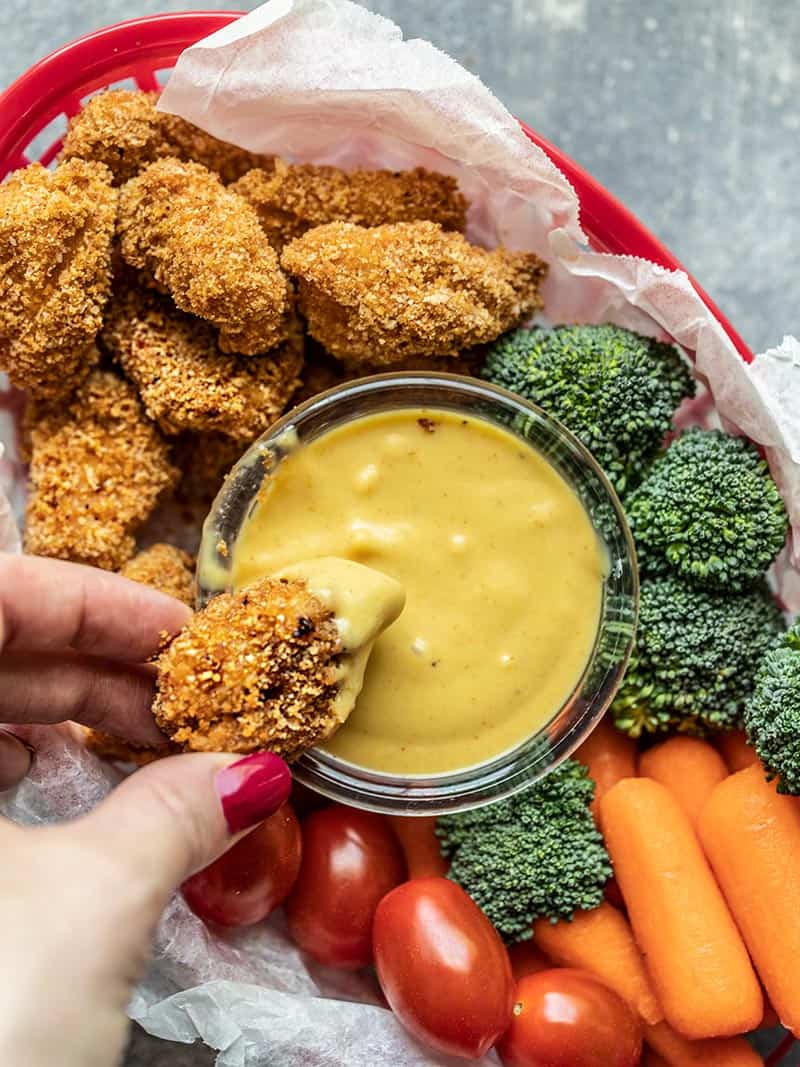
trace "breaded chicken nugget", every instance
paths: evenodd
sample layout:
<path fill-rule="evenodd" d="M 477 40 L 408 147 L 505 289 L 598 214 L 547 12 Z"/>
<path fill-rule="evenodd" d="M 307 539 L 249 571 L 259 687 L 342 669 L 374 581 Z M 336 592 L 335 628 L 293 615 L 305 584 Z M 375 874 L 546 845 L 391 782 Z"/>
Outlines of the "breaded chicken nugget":
<path fill-rule="evenodd" d="M 336 712 L 337 665 L 344 648 L 333 615 L 301 580 L 263 578 L 238 592 L 219 595 L 184 628 L 161 655 L 158 662 L 158 690 L 153 709 L 158 727 L 185 749 L 199 751 L 250 752 L 264 747 L 290 760 L 329 735 L 339 723 Z"/>
<path fill-rule="evenodd" d="M 161 745 L 150 746 L 128 741 L 105 732 L 90 728 L 83 728 L 85 746 L 101 758 L 115 762 L 130 763 L 140 766 L 144 766 L 157 760 L 168 756 L 178 754 L 182 751 L 181 747 L 168 741 Z"/>
<path fill-rule="evenodd" d="M 156 428 L 145 417 L 133 386 L 108 372 L 94 371 L 67 405 L 40 408 L 30 419 L 31 466 L 25 535 L 25 551 L 118 570 L 133 554 L 135 546 L 132 534 L 150 515 L 160 494 L 174 483 L 177 473 L 168 460 L 168 446 Z"/>
<path fill-rule="evenodd" d="M 175 155 L 184 160 L 199 163 L 218 174 L 225 185 L 235 181 L 255 167 L 268 171 L 273 164 L 273 157 L 256 154 L 214 137 L 186 120 L 175 115 L 159 112 L 160 125 L 166 140 Z"/>
<path fill-rule="evenodd" d="M 303 361 L 303 337 L 299 324 L 294 322 L 289 339 L 266 355 L 243 357 L 220 352 L 215 330 L 202 320 L 178 311 L 169 299 L 151 292 L 122 289 L 113 298 L 100 339 L 137 387 L 146 413 L 168 435 L 186 430 L 219 431 L 241 441 L 253 440 L 280 416 L 296 388 Z"/>
<path fill-rule="evenodd" d="M 547 266 L 532 253 L 512 252 L 502 248 L 489 252 L 469 244 L 459 233 L 446 232 L 436 223 L 421 221 L 366 228 L 339 221 L 315 228 L 288 245 L 282 254 L 282 265 L 299 283 L 299 307 L 307 319 L 309 332 L 333 355 L 349 366 L 384 366 L 417 356 L 455 356 L 469 347 L 489 341 L 524 320 L 543 305 L 539 290 Z"/>
<path fill-rule="evenodd" d="M 138 553 L 121 568 L 120 575 L 149 586 L 181 601 L 190 607 L 194 607 L 194 561 L 188 553 L 170 544 L 159 542 Z"/>
<path fill-rule="evenodd" d="M 250 355 L 267 352 L 286 338 L 286 318 L 289 307 L 289 288 L 253 208 L 240 197 L 224 188 L 217 176 L 200 165 L 165 158 L 150 165 L 120 190 L 118 229 L 121 255 L 130 266 L 148 273 L 158 286 L 166 290 L 180 309 L 208 320 L 220 330 L 219 344 L 222 351 Z"/>
<path fill-rule="evenodd" d="M 454 178 L 419 167 L 409 171 L 369 170 L 344 171 L 331 166 L 293 165 L 277 158 L 270 171 L 252 170 L 231 187 L 252 204 L 273 247 L 279 250 L 287 243 L 313 227 L 334 221 L 346 221 L 366 226 L 405 221 L 428 220 L 440 223 L 446 230 L 464 230 L 467 204 Z"/>
<path fill-rule="evenodd" d="M 217 172 L 225 183 L 232 182 L 254 167 L 270 167 L 271 160 L 220 141 L 177 116 L 160 113 L 156 109 L 159 93 L 125 90 L 110 90 L 98 94 L 89 100 L 81 112 L 70 120 L 62 151 L 62 159 L 77 158 L 102 162 L 111 170 L 116 184 L 121 184 L 133 177 L 144 167 L 158 159 L 169 156 L 200 163 Z"/>
<path fill-rule="evenodd" d="M 7 371 L 12 382 L 42 398 L 57 399 L 68 395 L 87 375 L 96 352 L 91 346 L 101 324 L 103 311 L 110 289 L 110 262 L 117 196 L 111 185 L 111 175 L 103 165 L 75 160 L 64 164 L 52 173 L 37 163 L 16 172 L 0 189 L 0 368 Z"/>

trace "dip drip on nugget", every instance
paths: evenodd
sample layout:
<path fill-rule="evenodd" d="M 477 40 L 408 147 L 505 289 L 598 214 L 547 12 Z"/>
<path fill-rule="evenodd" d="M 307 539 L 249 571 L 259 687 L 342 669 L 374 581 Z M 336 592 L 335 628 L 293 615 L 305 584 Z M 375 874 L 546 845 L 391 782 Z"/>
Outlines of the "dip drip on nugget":
<path fill-rule="evenodd" d="M 145 418 L 133 386 L 108 372 L 94 372 L 67 405 L 34 409 L 28 423 L 30 450 L 30 490 L 26 517 L 25 548 L 28 552 L 90 564 L 112 570 L 119 569 L 135 552 L 134 532 L 150 515 L 161 493 L 173 484 L 177 473 L 168 460 L 168 447 L 156 427 Z"/>
<path fill-rule="evenodd" d="M 252 204 L 271 243 L 278 250 L 313 227 L 334 221 L 346 221 L 366 226 L 405 221 L 428 220 L 439 223 L 447 230 L 464 230 L 467 203 L 454 178 L 419 167 L 409 171 L 359 170 L 345 171 L 331 166 L 293 165 L 277 158 L 269 171 L 254 168 L 231 187 Z"/>
<path fill-rule="evenodd" d="M 103 165 L 76 160 L 62 165 L 53 174 L 37 163 L 14 173 L 0 188 L 0 368 L 7 371 L 12 382 L 37 396 L 54 400 L 66 396 L 87 376 L 96 352 L 91 346 L 102 322 L 102 314 L 110 289 L 110 263 L 117 195 L 111 186 L 111 175 Z"/>
<path fill-rule="evenodd" d="M 348 716 L 360 691 L 367 659 L 376 638 L 399 615 L 405 601 L 402 589 L 396 581 L 349 560 L 321 559 L 301 563 L 273 577 L 264 577 L 234 592 L 216 596 L 203 611 L 199 611 L 159 657 L 156 701 L 153 706 L 157 724 L 172 740 L 188 750 L 246 752 L 265 748 L 291 760 L 332 735 Z"/>
<path fill-rule="evenodd" d="M 267 168 L 272 164 L 270 158 L 256 155 L 215 138 L 181 118 L 156 111 L 159 93 L 125 90 L 110 90 L 99 94 L 90 99 L 80 113 L 71 119 L 62 150 L 62 159 L 77 158 L 102 162 L 111 170 L 116 185 L 133 178 L 144 167 L 160 158 L 173 157 L 202 164 L 218 173 L 225 183 L 234 181 L 254 167 Z"/>
<path fill-rule="evenodd" d="M 179 309 L 210 321 L 219 331 L 220 350 L 250 355 L 265 353 L 286 339 L 290 289 L 252 207 L 239 196 L 226 189 L 215 174 L 199 165 L 165 158 L 150 165 L 121 189 L 118 222 L 121 255 L 128 265 L 141 271 L 160 288 L 168 292 Z"/>
<path fill-rule="evenodd" d="M 547 266 L 532 253 L 512 252 L 502 248 L 489 252 L 469 244 L 461 234 L 445 231 L 436 223 L 421 221 L 364 228 L 350 223 L 336 222 L 317 227 L 286 246 L 281 260 L 284 267 L 299 283 L 299 307 L 307 319 L 309 332 L 332 354 L 348 365 L 387 365 L 412 356 L 456 356 L 466 348 L 493 340 L 543 306 L 539 290 Z"/>
<path fill-rule="evenodd" d="M 290 338 L 266 355 L 243 357 L 220 352 L 216 331 L 204 321 L 178 311 L 167 298 L 152 292 L 123 288 L 115 294 L 102 335 L 103 344 L 116 359 L 127 377 L 136 385 L 146 412 L 167 435 L 188 431 L 217 431 L 247 443 L 266 430 L 281 414 L 298 386 L 303 360 L 303 337 L 297 321 L 290 323 Z"/>

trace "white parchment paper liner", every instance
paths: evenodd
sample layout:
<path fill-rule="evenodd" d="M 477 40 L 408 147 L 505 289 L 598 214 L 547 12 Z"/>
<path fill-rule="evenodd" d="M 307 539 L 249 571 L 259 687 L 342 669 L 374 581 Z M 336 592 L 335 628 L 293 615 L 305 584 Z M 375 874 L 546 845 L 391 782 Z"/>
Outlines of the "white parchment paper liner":
<path fill-rule="evenodd" d="M 273 0 L 183 53 L 159 105 L 188 119 L 217 136 L 258 152 L 274 152 L 296 161 L 401 168 L 422 164 L 455 175 L 471 201 L 468 236 L 487 247 L 500 243 L 535 251 L 552 265 L 545 292 L 548 321 L 614 322 L 652 335 L 666 333 L 694 354 L 696 375 L 708 385 L 713 402 L 690 405 L 683 420 L 720 424 L 763 445 L 791 514 L 794 552 L 785 551 L 774 571 L 786 607 L 800 610 L 800 577 L 794 565 L 800 555 L 800 344 L 790 336 L 747 366 L 684 275 L 636 259 L 589 252 L 580 225 L 579 203 L 569 183 L 479 80 L 426 41 L 405 41 L 396 25 L 345 0 Z M 405 1067 L 448 1062 L 413 1043 L 381 1004 L 370 977 L 334 974 L 308 965 L 286 937 L 280 917 L 262 927 L 223 938 L 210 934 L 176 897 L 160 924 L 151 972 L 134 996 L 130 1013 L 152 1033 L 178 1041 L 203 1040 L 220 1051 L 217 1067 Z M 39 752 L 34 773 L 15 793 L 0 798 L 0 811 L 24 823 L 51 821 L 88 811 L 112 786 L 113 776 L 64 729 L 28 731 Z M 16 551 L 20 545 L 12 515 L 21 501 L 21 468 L 13 459 L 13 411 L 0 411 L 0 435 L 11 451 L 0 463 L 0 547 Z"/>

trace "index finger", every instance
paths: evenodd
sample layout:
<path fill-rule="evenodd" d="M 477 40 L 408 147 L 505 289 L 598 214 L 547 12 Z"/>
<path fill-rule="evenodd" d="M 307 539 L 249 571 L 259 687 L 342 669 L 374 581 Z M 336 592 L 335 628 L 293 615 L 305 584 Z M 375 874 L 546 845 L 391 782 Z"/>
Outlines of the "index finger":
<path fill-rule="evenodd" d="M 51 651 L 68 648 L 88 654 L 141 663 L 158 650 L 164 633 L 174 634 L 187 622 L 191 614 L 184 604 L 144 585 L 111 573 L 86 566 L 49 559 L 0 553 L 0 650 L 33 651 Z"/>

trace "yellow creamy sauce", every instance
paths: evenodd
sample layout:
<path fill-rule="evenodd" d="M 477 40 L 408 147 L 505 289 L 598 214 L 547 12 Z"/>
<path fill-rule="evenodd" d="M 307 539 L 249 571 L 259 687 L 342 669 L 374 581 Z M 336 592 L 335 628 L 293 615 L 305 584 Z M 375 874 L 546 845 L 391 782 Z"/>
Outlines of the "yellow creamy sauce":
<path fill-rule="evenodd" d="M 427 774 L 463 768 L 489 759 L 516 745 L 546 723 L 568 697 L 587 664 L 598 628 L 605 556 L 581 502 L 548 461 L 514 436 L 480 419 L 438 410 L 406 409 L 359 418 L 299 447 L 280 463 L 243 526 L 233 552 L 232 575 L 236 588 L 295 563 L 321 557 L 340 557 L 364 564 L 398 580 L 407 593 L 403 612 L 375 642 L 360 697 L 350 718 L 325 746 L 330 753 L 365 767 L 397 774 Z"/>

